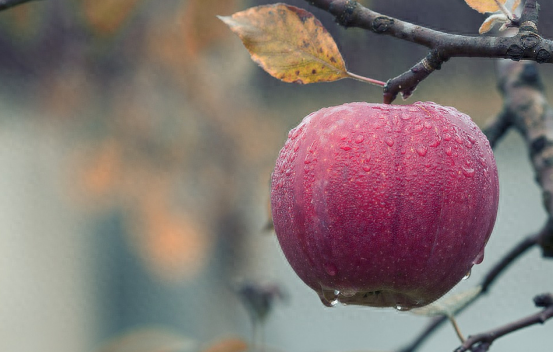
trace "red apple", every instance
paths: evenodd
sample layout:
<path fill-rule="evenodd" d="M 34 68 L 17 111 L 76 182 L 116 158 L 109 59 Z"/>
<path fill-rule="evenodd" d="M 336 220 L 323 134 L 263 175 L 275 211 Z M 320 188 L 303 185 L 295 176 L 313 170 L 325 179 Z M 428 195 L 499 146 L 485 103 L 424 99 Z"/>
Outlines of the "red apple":
<path fill-rule="evenodd" d="M 444 107 L 428 101 L 405 106 L 362 103 L 352 103 L 320 110 L 309 115 L 291 132 L 278 157 L 272 178 L 271 201 L 274 226 L 281 247 L 289 263 L 300 278 L 319 295 L 323 303 L 330 306 L 337 302 L 378 307 L 394 307 L 405 310 L 426 305 L 441 297 L 469 273 L 473 265 L 483 260 L 485 246 L 493 229 L 497 213 L 499 193 L 497 169 L 489 142 L 472 120 L 452 107 Z"/>

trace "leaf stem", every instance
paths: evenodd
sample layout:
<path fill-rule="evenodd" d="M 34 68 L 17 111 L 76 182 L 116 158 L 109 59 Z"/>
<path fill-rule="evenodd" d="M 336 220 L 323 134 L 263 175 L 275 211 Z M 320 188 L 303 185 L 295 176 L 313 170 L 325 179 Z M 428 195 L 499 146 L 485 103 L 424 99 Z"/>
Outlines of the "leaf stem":
<path fill-rule="evenodd" d="M 369 78 L 352 73 L 348 71 L 346 71 L 346 73 L 349 77 L 350 78 L 367 83 L 383 87 L 385 86 L 385 82 Z"/>
<path fill-rule="evenodd" d="M 504 14 L 505 14 L 507 18 L 511 21 L 514 21 L 514 17 L 510 10 L 502 3 L 501 4 L 500 0 L 494 0 L 499 7 L 500 11 Z"/>

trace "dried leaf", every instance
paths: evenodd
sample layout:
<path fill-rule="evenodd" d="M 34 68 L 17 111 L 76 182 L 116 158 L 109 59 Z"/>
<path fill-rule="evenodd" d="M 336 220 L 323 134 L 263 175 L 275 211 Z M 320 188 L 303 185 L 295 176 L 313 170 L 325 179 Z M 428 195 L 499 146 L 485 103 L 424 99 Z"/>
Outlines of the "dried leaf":
<path fill-rule="evenodd" d="M 434 302 L 424 307 L 412 309 L 410 312 L 418 315 L 431 316 L 445 315 L 446 316 L 452 316 L 476 297 L 481 292 L 482 288 L 480 285 L 463 292 L 449 296 Z"/>
<path fill-rule="evenodd" d="M 224 22 L 239 36 L 250 53 L 253 60 L 274 77 L 286 82 L 302 83 L 302 84 L 333 81 L 348 77 L 344 61 L 332 37 L 317 19 L 309 12 L 299 8 L 283 4 L 270 5 L 254 7 L 227 17 L 218 17 Z"/>
<path fill-rule="evenodd" d="M 243 340 L 239 338 L 229 338 L 218 341 L 211 345 L 206 349 L 201 352 L 242 352 L 248 350 L 248 344 Z"/>
<path fill-rule="evenodd" d="M 499 22 L 503 22 L 507 21 L 507 19 L 505 15 L 501 14 L 494 14 L 485 19 L 485 20 L 479 29 L 479 34 L 483 34 L 489 32 L 495 24 Z"/>
<path fill-rule="evenodd" d="M 472 8 L 481 13 L 492 12 L 500 11 L 499 10 L 500 8 L 495 0 L 465 0 L 466 3 Z M 507 0 L 498 0 L 500 3 L 505 4 Z"/>

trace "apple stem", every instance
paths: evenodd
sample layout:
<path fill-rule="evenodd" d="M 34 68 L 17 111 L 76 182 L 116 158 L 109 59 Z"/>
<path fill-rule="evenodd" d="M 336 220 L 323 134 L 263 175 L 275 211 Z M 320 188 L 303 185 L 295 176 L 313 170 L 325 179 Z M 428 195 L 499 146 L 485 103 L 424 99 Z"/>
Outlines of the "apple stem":
<path fill-rule="evenodd" d="M 346 72 L 349 77 L 353 79 L 367 83 L 368 83 L 379 86 L 384 87 L 386 83 L 385 82 L 369 78 L 352 73 L 348 71 Z"/>
<path fill-rule="evenodd" d="M 463 344 L 465 342 L 465 338 L 460 329 L 453 315 L 448 315 L 448 317 L 451 323 L 455 330 L 458 337 Z"/>

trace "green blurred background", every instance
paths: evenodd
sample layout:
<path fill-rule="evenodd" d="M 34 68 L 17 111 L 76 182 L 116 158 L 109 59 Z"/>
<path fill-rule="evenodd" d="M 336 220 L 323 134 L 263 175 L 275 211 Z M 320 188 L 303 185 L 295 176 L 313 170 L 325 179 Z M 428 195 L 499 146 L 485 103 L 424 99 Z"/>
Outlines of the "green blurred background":
<path fill-rule="evenodd" d="M 269 76 L 253 63 L 238 38 L 216 17 L 271 1 L 210 0 L 51 0 L 28 3 L 0 13 L 0 195 L 0 350 L 21 352 L 42 351 L 204 351 L 219 340 L 225 351 L 239 351 L 227 337 L 251 341 L 252 328 L 248 313 L 235 290 L 246 282 L 277 286 L 287 299 L 278 299 L 263 328 L 268 351 L 310 352 L 317 351 L 390 350 L 408 343 L 423 327 L 427 318 L 394 311 L 352 307 L 324 308 L 317 297 L 293 273 L 281 253 L 274 235 L 268 229 L 269 176 L 286 135 L 305 115 L 320 108 L 355 101 L 382 102 L 381 89 L 350 80 L 305 86 L 283 83 Z M 512 132 L 495 149 L 501 182 L 501 203 L 497 223 L 483 262 L 455 290 L 470 288 L 520 238 L 541 228 L 546 216 L 521 137 Z M 531 299 L 536 294 L 552 290 L 552 263 L 533 250 L 515 264 L 483 299 L 462 314 L 459 322 L 465 335 L 487 330 L 535 311 Z M 481 126 L 501 109 L 501 99 L 496 89 L 495 59 L 451 59 L 421 85 L 406 103 L 431 100 L 469 114 Z M 395 39 L 335 25 L 331 16 L 299 0 L 286 1 L 315 13 L 334 37 L 351 72 L 385 81 L 403 72 L 426 55 L 427 49 Z M 368 0 L 360 2 L 384 14 L 449 32 L 475 36 L 484 16 L 469 8 L 462 0 Z M 520 331 L 495 342 L 492 349 L 507 351 L 552 351 L 552 321 Z M 459 343 L 453 330 L 446 325 L 422 350 L 453 350 Z M 552 1 L 541 1 L 540 33 L 552 40 Z M 552 105 L 552 64 L 538 66 Z"/>

